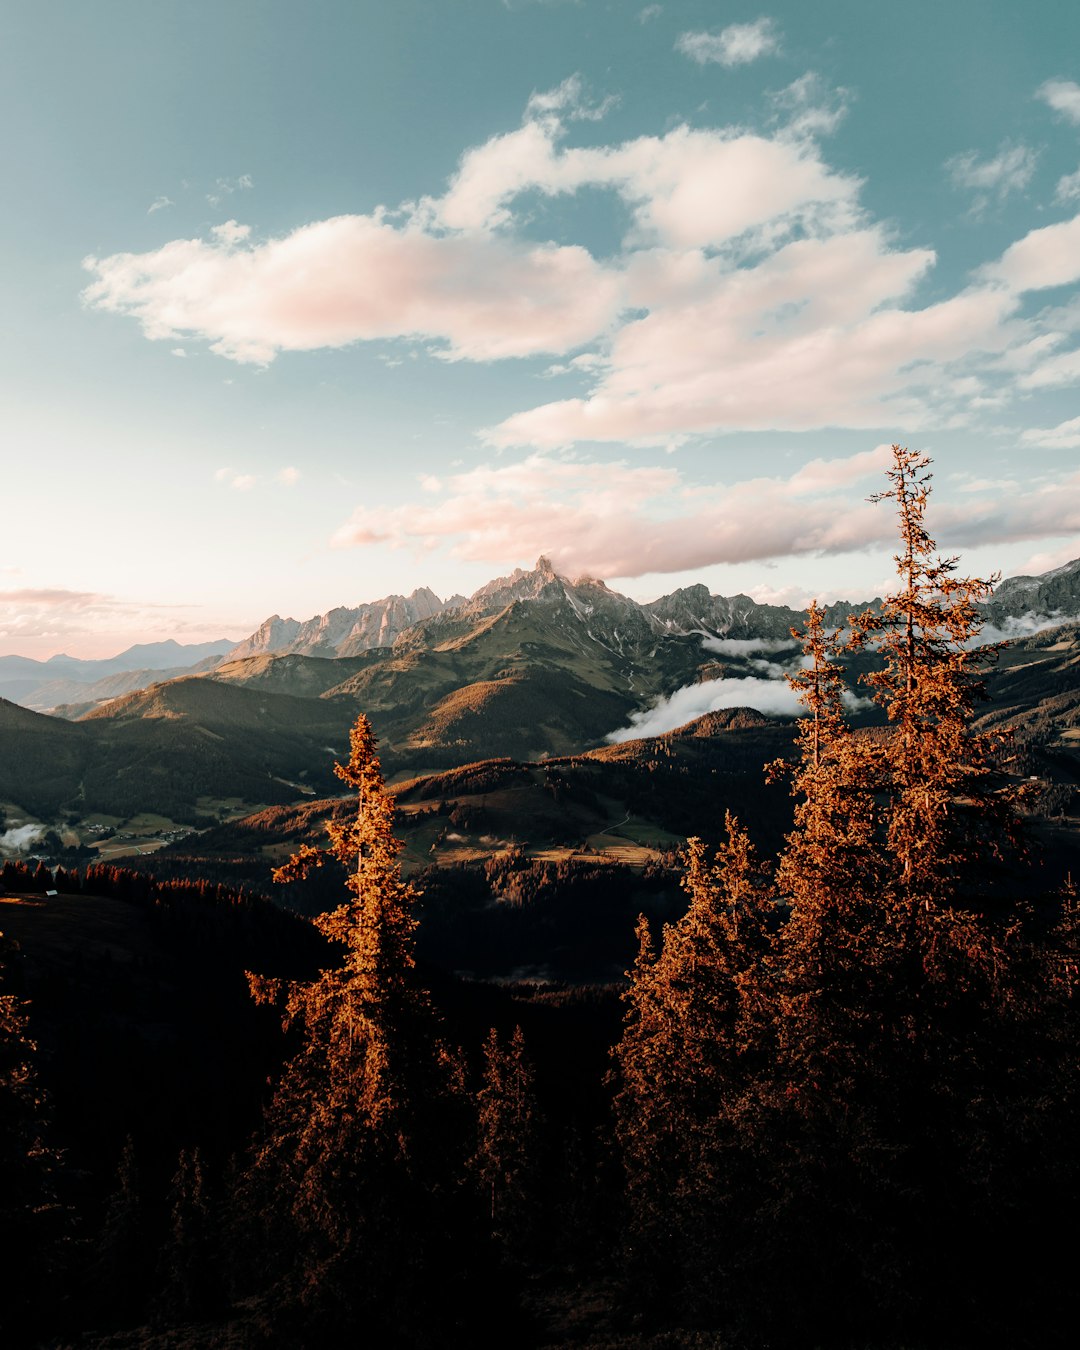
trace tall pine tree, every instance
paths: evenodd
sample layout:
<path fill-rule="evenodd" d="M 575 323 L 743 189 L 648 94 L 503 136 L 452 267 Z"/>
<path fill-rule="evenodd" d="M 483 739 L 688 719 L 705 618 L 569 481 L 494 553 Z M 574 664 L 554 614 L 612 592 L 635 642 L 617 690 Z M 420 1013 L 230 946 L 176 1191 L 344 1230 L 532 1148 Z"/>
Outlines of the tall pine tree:
<path fill-rule="evenodd" d="M 293 983 L 283 991 L 272 981 L 251 977 L 255 996 L 265 999 L 284 993 L 284 1025 L 301 1039 L 271 1101 L 246 1184 L 249 1201 L 269 1219 L 271 1267 L 280 1271 L 279 1296 L 283 1303 L 303 1306 L 303 1324 L 313 1337 L 343 1335 L 364 1324 L 383 1343 L 425 1343 L 419 1286 L 452 1278 L 457 1265 L 449 1246 L 461 1154 L 456 1154 L 462 1101 L 459 1064 L 443 1042 L 439 1021 L 415 974 L 416 890 L 401 877 L 398 855 L 402 846 L 392 833 L 393 803 L 385 787 L 370 723 L 361 715 L 352 730 L 350 758 L 335 771 L 357 796 L 352 818 L 331 822 L 329 851 L 304 846 L 275 876 L 285 882 L 332 857 L 348 867 L 346 899 L 338 908 L 313 920 L 319 931 L 342 946 L 342 961 L 310 982 Z"/>

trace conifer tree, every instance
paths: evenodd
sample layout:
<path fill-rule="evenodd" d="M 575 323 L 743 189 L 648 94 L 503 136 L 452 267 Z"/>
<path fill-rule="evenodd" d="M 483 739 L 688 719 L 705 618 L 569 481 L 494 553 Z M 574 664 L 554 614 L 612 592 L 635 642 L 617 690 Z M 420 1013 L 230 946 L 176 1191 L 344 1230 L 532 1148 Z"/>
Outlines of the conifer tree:
<path fill-rule="evenodd" d="M 36 1063 L 37 1045 L 30 1035 L 27 1003 L 5 987 L 9 977 L 6 966 L 18 948 L 0 933 L 0 1179 L 0 1226 L 6 1253 L 0 1264 L 0 1343 L 22 1345 L 33 1332 L 35 1343 L 42 1329 L 40 1319 L 58 1255 L 62 1214 L 56 1198 L 56 1180 L 60 1155 L 48 1142 L 48 1097 L 39 1081 Z M 55 1294 L 49 1300 L 55 1309 Z"/>
<path fill-rule="evenodd" d="M 299 1033 L 301 1047 L 288 1062 L 266 1115 L 266 1127 L 249 1173 L 248 1193 L 271 1217 L 284 1296 L 302 1301 L 331 1335 L 363 1318 L 368 1325 L 405 1326 L 419 1314 L 415 1288 L 422 1272 L 435 1281 L 433 1250 L 445 1239 L 461 1098 L 460 1068 L 441 1038 L 439 1023 L 414 969 L 415 888 L 401 877 L 398 855 L 402 846 L 392 833 L 393 803 L 385 788 L 370 723 L 361 715 L 352 730 L 350 759 L 335 771 L 357 794 L 354 817 L 329 823 L 330 850 L 305 846 L 274 876 L 289 881 L 332 857 L 349 867 L 346 899 L 338 908 L 313 920 L 318 929 L 343 947 L 342 963 L 285 990 L 285 1027 Z M 280 992 L 274 982 L 252 977 L 253 992 L 265 1000 Z M 455 1264 L 443 1249 L 447 1274 Z"/>
<path fill-rule="evenodd" d="M 180 1150 L 177 1169 L 172 1181 L 169 1197 L 169 1230 L 162 1256 L 162 1292 L 159 1309 L 167 1318 L 185 1320 L 202 1316 L 214 1310 L 221 1302 L 222 1281 L 214 1221 L 214 1211 L 209 1198 L 201 1152 L 197 1148 Z"/>
<path fill-rule="evenodd" d="M 115 1189 L 106 1202 L 94 1269 L 94 1297 L 114 1315 L 124 1318 L 135 1315 L 145 1302 L 149 1273 L 149 1244 L 140 1176 L 132 1138 L 127 1136 L 117 1169 Z"/>
<path fill-rule="evenodd" d="M 687 912 L 676 924 L 665 925 L 661 950 L 655 953 L 645 916 L 638 921 L 639 953 L 624 997 L 627 1007 L 623 1037 L 613 1052 L 617 1063 L 616 1128 L 626 1170 L 638 1261 L 632 1263 L 639 1290 L 665 1288 L 670 1296 L 700 1263 L 712 1264 L 723 1229 L 722 1198 L 729 1186 L 723 1161 L 731 1150 L 740 1103 L 769 1049 L 766 992 L 772 946 L 772 887 L 766 883 L 748 835 L 728 812 L 725 841 L 712 859 L 700 839 L 689 840 L 683 884 L 691 899 Z"/>
<path fill-rule="evenodd" d="M 538 1148 L 541 1128 L 532 1066 L 527 1056 L 522 1029 L 518 1025 L 508 1043 L 503 1045 L 493 1027 L 484 1046 L 485 1063 L 483 1081 L 477 1096 L 477 1146 L 470 1165 L 489 1216 L 492 1235 L 506 1250 L 520 1254 L 527 1249 L 534 1228 L 538 1198 Z"/>
<path fill-rule="evenodd" d="M 984 691 L 984 674 L 995 647 L 974 645 L 982 623 L 977 603 L 990 595 L 997 578 L 957 577 L 958 557 L 940 557 L 924 523 L 931 480 L 930 457 L 893 445 L 893 465 L 885 472 L 891 486 L 870 500 L 895 502 L 901 548 L 895 557 L 900 586 L 885 598 L 880 615 L 866 614 L 860 622 L 861 633 L 874 639 L 884 667 L 866 678 L 875 699 L 886 711 L 893 730 L 888 743 L 889 805 L 888 846 L 895 863 L 896 887 L 912 920 L 957 894 L 964 870 L 971 867 L 977 850 L 999 855 L 1008 839 L 1011 816 L 987 790 L 995 738 L 971 730 L 971 720 Z"/>
<path fill-rule="evenodd" d="M 859 634 L 826 633 L 823 612 L 815 600 L 808 609 L 805 630 L 791 632 L 803 641 L 804 667 L 788 679 L 806 709 L 797 733 L 797 760 L 791 787 L 796 800 L 793 826 L 777 868 L 777 888 L 790 910 L 780 938 L 778 1029 L 794 1092 L 800 1091 L 799 1079 L 821 1085 L 826 1076 L 851 1083 L 851 1018 L 864 1000 L 878 958 L 880 892 L 887 871 L 879 836 L 879 814 L 875 792 L 881 776 L 881 753 L 870 739 L 853 737 L 844 709 L 845 673 L 838 656 L 860 644 Z M 773 778 L 788 767 L 781 761 L 768 767 Z"/>

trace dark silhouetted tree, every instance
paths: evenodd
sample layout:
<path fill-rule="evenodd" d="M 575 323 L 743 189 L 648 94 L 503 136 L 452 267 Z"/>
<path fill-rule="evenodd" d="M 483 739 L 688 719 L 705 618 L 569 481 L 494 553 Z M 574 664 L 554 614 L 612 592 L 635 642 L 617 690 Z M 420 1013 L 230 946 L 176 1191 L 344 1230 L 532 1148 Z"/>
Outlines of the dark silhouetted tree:
<path fill-rule="evenodd" d="M 169 1195 L 169 1229 L 162 1255 L 162 1293 L 159 1301 L 161 1314 L 171 1320 L 187 1320 L 204 1316 L 215 1311 L 222 1304 L 222 1282 L 215 1213 L 208 1194 L 203 1160 L 199 1148 L 181 1150 Z"/>
<path fill-rule="evenodd" d="M 10 976 L 7 968 L 17 948 L 0 933 L 0 1179 L 0 1226 L 6 1255 L 0 1260 L 0 1341 L 17 1346 L 38 1339 L 47 1320 L 42 1317 L 47 1306 L 54 1310 L 59 1300 L 51 1284 L 56 1274 L 65 1226 L 56 1191 L 60 1154 L 48 1141 L 48 1097 L 40 1083 L 36 1065 L 37 1046 L 29 1033 L 28 1004 L 5 987 Z"/>
<path fill-rule="evenodd" d="M 484 1046 L 485 1062 L 483 1082 L 477 1096 L 477 1147 L 470 1165 L 489 1216 L 491 1234 L 506 1251 L 519 1255 L 527 1250 L 535 1229 L 539 1199 L 539 1152 L 541 1128 L 532 1066 L 526 1054 L 522 1031 L 518 1025 L 508 1043 L 503 1045 L 493 1027 Z"/>

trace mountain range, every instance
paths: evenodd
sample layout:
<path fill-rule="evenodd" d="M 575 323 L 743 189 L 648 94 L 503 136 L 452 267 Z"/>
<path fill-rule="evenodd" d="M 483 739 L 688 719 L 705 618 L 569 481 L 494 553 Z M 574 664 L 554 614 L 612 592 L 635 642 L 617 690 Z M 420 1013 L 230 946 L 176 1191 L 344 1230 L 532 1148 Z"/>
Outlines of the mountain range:
<path fill-rule="evenodd" d="M 760 707 L 760 690 L 785 690 L 781 666 L 798 658 L 790 630 L 804 619 L 800 612 L 690 586 L 643 605 L 590 578 L 566 579 L 543 557 L 534 568 L 493 580 L 470 597 L 443 602 L 426 590 L 316 617 L 302 624 L 275 617 L 226 652 L 175 649 L 198 658 L 195 667 L 101 702 L 85 697 L 63 709 L 66 717 L 44 716 L 0 699 L 0 799 L 44 817 L 97 810 L 121 817 L 149 809 L 177 821 L 199 821 L 223 802 L 270 805 L 336 788 L 330 761 L 346 749 L 349 727 L 361 711 L 372 719 L 388 771 L 400 779 L 494 757 L 533 762 L 597 748 L 635 715 L 678 692 L 725 688 L 740 704 Z M 1033 638 L 1019 667 L 1007 663 L 993 678 L 996 706 L 1036 722 L 1045 699 L 1055 699 L 1053 717 L 1071 727 L 1075 712 L 1070 693 L 1080 688 L 1074 650 Z M 1079 561 L 1040 577 L 1004 581 L 983 609 L 995 631 L 1020 634 L 1080 617 Z M 117 657 L 105 679 L 131 678 L 115 664 L 146 659 L 146 648 Z M 840 625 L 858 606 L 844 602 L 828 607 L 827 622 Z M 693 697 L 671 704 L 673 710 L 719 706 Z M 70 658 L 54 658 L 57 675 L 71 666 Z M 168 644 L 153 656 L 177 654 Z"/>
<path fill-rule="evenodd" d="M 584 577 L 572 582 L 558 574 L 543 556 L 532 570 L 515 569 L 508 577 L 492 580 L 468 598 L 456 594 L 445 601 L 427 587 L 406 596 L 395 594 L 353 607 L 338 607 L 304 621 L 272 615 L 239 644 L 226 639 L 186 646 L 172 640 L 135 646 L 108 660 L 86 661 L 60 654 L 42 662 L 14 656 L 0 657 L 0 696 L 35 710 L 79 717 L 100 704 L 179 676 L 209 672 L 254 657 L 294 655 L 340 659 L 382 649 L 413 650 L 436 647 L 517 601 L 564 602 L 594 638 L 629 656 L 659 638 L 697 634 L 722 641 L 783 640 L 803 621 L 803 611 L 756 602 L 750 596 L 713 596 L 704 585 L 691 585 L 644 605 L 609 589 L 603 582 Z M 1010 635 L 1080 616 L 1080 563 L 1080 559 L 1037 577 L 1013 577 L 1001 582 L 984 608 L 988 625 Z M 827 608 L 827 622 L 840 626 L 851 613 L 881 604 L 875 599 L 859 603 L 837 602 Z"/>

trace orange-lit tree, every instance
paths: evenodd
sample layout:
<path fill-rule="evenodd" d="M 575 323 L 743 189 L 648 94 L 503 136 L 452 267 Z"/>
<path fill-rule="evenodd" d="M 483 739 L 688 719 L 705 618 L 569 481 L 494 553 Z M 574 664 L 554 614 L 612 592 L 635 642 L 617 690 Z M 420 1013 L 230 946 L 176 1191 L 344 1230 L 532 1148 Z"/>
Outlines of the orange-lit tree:
<path fill-rule="evenodd" d="M 984 690 L 984 676 L 995 647 L 975 644 L 983 622 L 977 602 L 987 599 L 997 579 L 957 577 L 957 557 L 940 557 L 924 523 L 930 487 L 929 457 L 894 444 L 892 466 L 885 471 L 891 487 L 870 500 L 895 502 L 901 549 L 895 557 L 900 584 L 885 600 L 880 613 L 864 616 L 860 631 L 876 645 L 884 666 L 866 678 L 875 699 L 886 711 L 893 731 L 888 743 L 889 851 L 894 861 L 894 893 L 902 898 L 911 925 L 962 889 L 980 850 L 998 856 L 1009 839 L 1011 818 L 1003 801 L 988 791 L 995 738 L 972 729 L 972 720 Z"/>
<path fill-rule="evenodd" d="M 247 1191 L 257 1209 L 271 1216 L 285 1300 L 300 1301 L 330 1336 L 356 1326 L 407 1328 L 419 1310 L 416 1280 L 436 1278 L 437 1259 L 431 1250 L 448 1228 L 439 1204 L 454 1181 L 453 1149 L 461 1102 L 460 1069 L 441 1038 L 438 1020 L 415 972 L 415 888 L 402 878 L 398 858 L 402 844 L 392 835 L 393 803 L 385 788 L 370 723 L 361 715 L 351 731 L 351 756 L 335 772 L 357 794 L 355 815 L 329 824 L 330 847 L 325 852 L 306 845 L 274 875 L 280 881 L 292 880 L 331 857 L 348 866 L 346 901 L 313 922 L 343 949 L 343 961 L 314 980 L 281 988 L 272 981 L 251 977 L 256 998 L 284 997 L 284 1027 L 300 1034 L 301 1047 L 288 1063 L 266 1114 L 266 1127 L 250 1169 Z"/>
<path fill-rule="evenodd" d="M 730 1157 L 740 1103 L 769 1051 L 765 996 L 773 939 L 769 921 L 772 890 L 746 833 L 728 813 L 725 840 L 712 858 L 699 838 L 689 840 L 683 884 L 691 899 L 686 914 L 677 923 L 665 925 L 661 950 L 656 954 L 644 915 L 638 924 L 639 954 L 624 998 L 627 1005 L 624 1032 L 615 1050 L 616 1127 L 626 1173 L 632 1213 L 633 1272 L 639 1293 L 676 1293 L 696 1265 L 716 1261 L 719 1232 L 714 1220 L 725 1159 Z"/>

